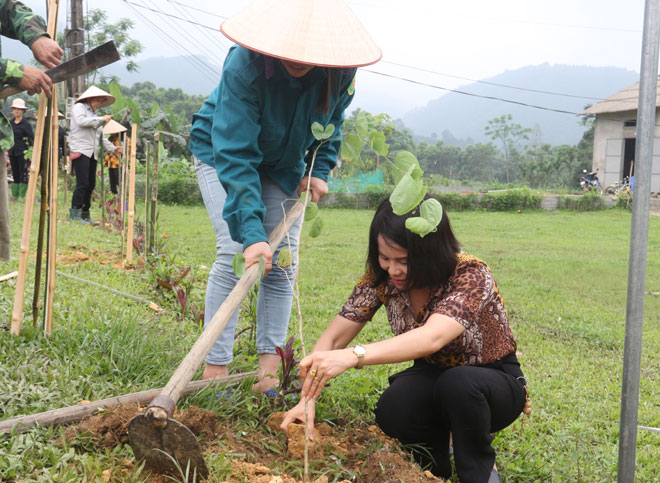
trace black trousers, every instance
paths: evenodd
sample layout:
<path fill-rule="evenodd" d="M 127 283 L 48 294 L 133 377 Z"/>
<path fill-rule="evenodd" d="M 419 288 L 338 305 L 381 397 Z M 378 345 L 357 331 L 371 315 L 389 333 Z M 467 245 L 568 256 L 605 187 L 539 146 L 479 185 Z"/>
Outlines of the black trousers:
<path fill-rule="evenodd" d="M 10 156 L 10 161 L 12 176 L 14 183 L 18 183 L 27 184 L 29 179 L 29 170 L 27 162 L 23 156 L 14 156 Z"/>
<path fill-rule="evenodd" d="M 81 154 L 81 156 L 73 161 L 73 165 L 76 178 L 76 185 L 73 194 L 71 207 L 74 209 L 81 209 L 84 211 L 89 211 L 91 204 L 91 198 L 96 182 L 96 172 L 97 160 L 92 156 L 91 158 Z"/>
<path fill-rule="evenodd" d="M 417 462 L 437 476 L 447 479 L 452 476 L 452 468 L 449 456 L 449 438 L 451 432 L 456 471 L 461 483 L 486 483 L 495 462 L 495 452 L 491 445 L 492 434 L 512 424 L 522 411 L 525 399 L 523 380 L 516 378 L 523 375 L 513 354 L 514 363 L 508 364 L 497 363 L 488 367 L 460 366 L 442 371 L 422 360 L 416 361 L 413 367 L 390 377 L 390 385 L 381 396 L 375 409 L 376 422 L 386 434 L 397 439 L 410 448 Z"/>
<path fill-rule="evenodd" d="M 108 168 L 109 177 L 110 185 L 111 192 L 115 195 L 119 193 L 117 188 L 119 183 L 119 169 L 118 167 L 116 168 Z"/>

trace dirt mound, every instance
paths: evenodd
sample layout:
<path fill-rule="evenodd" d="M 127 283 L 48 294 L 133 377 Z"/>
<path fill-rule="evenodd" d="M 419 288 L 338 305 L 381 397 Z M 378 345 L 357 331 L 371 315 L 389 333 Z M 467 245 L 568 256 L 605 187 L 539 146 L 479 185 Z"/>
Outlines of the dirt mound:
<path fill-rule="evenodd" d="M 189 428 L 198 438 L 205 454 L 221 454 L 231 462 L 231 475 L 223 474 L 221 480 L 216 480 L 212 471 L 209 481 L 265 483 L 300 483 L 305 439 L 303 425 L 294 423 L 289 426 L 290 438 L 286 439 L 279 429 L 284 413 L 273 413 L 266 424 L 276 434 L 256 430 L 249 432 L 237 432 L 230 427 L 221 425 L 216 413 L 190 405 L 186 411 L 175 411 L 174 418 Z M 309 446 L 309 467 L 315 483 L 328 483 L 328 475 L 346 474 L 351 477 L 341 482 L 373 483 L 397 481 L 410 482 L 443 482 L 430 473 L 420 470 L 400 448 L 397 442 L 388 437 L 375 425 L 339 424 L 333 427 L 325 423 L 316 424 L 315 439 Z M 76 426 L 68 427 L 64 437 L 70 442 L 88 439 L 93 445 L 78 445 L 79 449 L 88 450 L 109 448 L 128 443 L 127 427 L 131 419 L 144 410 L 135 405 L 124 405 L 111 410 L 106 410 L 83 421 Z M 287 475 L 287 467 L 293 467 L 286 462 L 297 462 L 297 471 Z M 162 476 L 154 474 L 149 480 L 154 483 L 164 481 Z M 133 464 L 125 464 L 126 472 L 132 471 Z"/>

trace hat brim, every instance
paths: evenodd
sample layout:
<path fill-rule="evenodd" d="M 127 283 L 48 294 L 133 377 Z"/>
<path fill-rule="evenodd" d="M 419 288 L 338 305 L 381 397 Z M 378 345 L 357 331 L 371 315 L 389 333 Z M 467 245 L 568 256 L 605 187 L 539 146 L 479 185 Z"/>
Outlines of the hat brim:
<path fill-rule="evenodd" d="M 343 0 L 280 0 L 276 2 L 269 0 L 257 0 L 247 8 L 222 23 L 220 29 L 225 36 L 237 44 L 259 53 L 281 59 L 304 64 L 327 67 L 346 68 L 366 66 L 379 61 L 382 57 L 382 52 L 357 18 Z"/>
<path fill-rule="evenodd" d="M 96 99 L 103 99 L 100 105 L 101 109 L 102 107 L 106 107 L 112 105 L 115 101 L 115 100 L 114 96 L 90 96 L 88 97 L 82 97 L 76 100 L 76 103 L 83 102 L 88 102 L 89 100 Z"/>

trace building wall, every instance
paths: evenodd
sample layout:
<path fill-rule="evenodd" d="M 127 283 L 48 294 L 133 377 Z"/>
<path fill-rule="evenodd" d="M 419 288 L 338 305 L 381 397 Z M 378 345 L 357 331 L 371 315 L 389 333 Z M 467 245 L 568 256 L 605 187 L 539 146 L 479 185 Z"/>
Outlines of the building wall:
<path fill-rule="evenodd" d="M 603 187 L 604 188 L 623 179 L 623 158 L 624 142 L 625 138 L 635 138 L 636 132 L 636 127 L 624 127 L 624 121 L 636 120 L 637 110 L 624 112 L 603 114 L 596 117 L 594 135 L 594 145 L 592 170 L 596 171 Z M 655 139 L 651 185 L 651 192 L 660 192 L 660 125 L 660 107 L 656 111 L 656 125 L 654 135 Z"/>

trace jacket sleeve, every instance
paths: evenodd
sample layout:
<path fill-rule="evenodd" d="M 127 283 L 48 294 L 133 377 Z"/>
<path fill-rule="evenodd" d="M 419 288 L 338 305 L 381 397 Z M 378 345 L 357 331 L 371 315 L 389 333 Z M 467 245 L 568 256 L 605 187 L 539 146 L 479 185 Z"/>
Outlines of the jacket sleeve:
<path fill-rule="evenodd" d="M 258 168 L 264 157 L 258 145 L 258 137 L 261 131 L 259 102 L 260 96 L 257 88 L 241 77 L 240 72 L 230 69 L 224 69 L 218 90 L 212 128 L 212 138 L 214 161 L 218 177 L 228 196 L 224 205 L 223 218 L 227 222 L 232 239 L 246 247 L 254 243 L 268 240 L 263 224 L 266 210 L 261 198 L 260 178 Z"/>
<path fill-rule="evenodd" d="M 114 153 L 116 150 L 116 146 L 106 138 L 103 134 L 103 128 L 99 128 L 98 131 L 102 139 L 103 145 L 106 152 L 110 153 Z"/>
<path fill-rule="evenodd" d="M 307 165 L 306 173 L 308 175 L 314 153 L 318 148 L 312 171 L 312 176 L 327 181 L 330 170 L 336 166 L 341 147 L 342 141 L 341 129 L 344 121 L 344 112 L 353 100 L 354 92 L 352 86 L 356 70 L 352 70 L 352 75 L 344 75 L 339 86 L 339 91 L 335 105 L 329 123 L 334 124 L 335 130 L 331 138 L 332 140 L 324 143 L 319 147 L 320 141 L 315 140 L 309 148 L 304 160 Z"/>
<path fill-rule="evenodd" d="M 30 47 L 36 39 L 47 34 L 45 21 L 39 16 L 33 13 L 32 10 L 19 1 L 15 0 L 0 0 L 0 30 L 3 36 L 10 38 L 19 40 L 26 45 Z M 18 62 L 8 59 L 0 59 L 0 81 L 4 84 L 17 85 L 23 77 L 23 65 Z"/>
<path fill-rule="evenodd" d="M 34 142 L 34 133 L 31 125 L 28 121 L 26 124 L 26 132 L 28 140 L 28 146 L 33 146 Z"/>
<path fill-rule="evenodd" d="M 73 122 L 79 127 L 86 127 L 97 128 L 98 124 L 103 124 L 103 118 L 93 115 L 89 115 L 89 113 L 81 103 L 75 103 L 72 112 Z"/>

